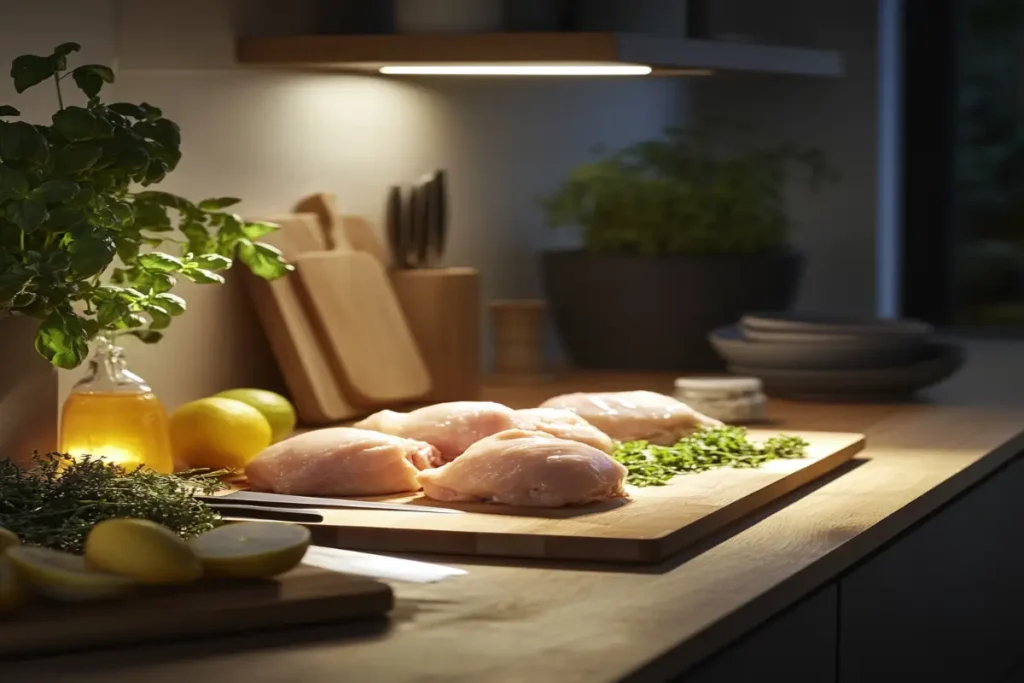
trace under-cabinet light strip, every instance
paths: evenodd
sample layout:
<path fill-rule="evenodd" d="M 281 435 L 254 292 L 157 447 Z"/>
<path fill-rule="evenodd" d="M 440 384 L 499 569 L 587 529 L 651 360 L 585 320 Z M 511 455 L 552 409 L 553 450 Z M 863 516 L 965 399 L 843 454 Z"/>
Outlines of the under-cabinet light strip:
<path fill-rule="evenodd" d="M 650 74 L 652 70 L 650 66 L 642 65 L 465 65 L 391 65 L 380 68 L 380 73 L 387 75 L 435 75 L 458 76 L 641 76 Z"/>

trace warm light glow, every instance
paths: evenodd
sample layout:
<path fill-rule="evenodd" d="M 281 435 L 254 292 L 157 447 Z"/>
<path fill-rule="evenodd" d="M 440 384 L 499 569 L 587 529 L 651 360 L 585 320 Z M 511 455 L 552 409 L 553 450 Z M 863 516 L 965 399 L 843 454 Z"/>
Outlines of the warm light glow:
<path fill-rule="evenodd" d="M 77 457 L 89 455 L 103 459 L 119 465 L 132 467 L 145 463 L 142 455 L 128 449 L 108 444 L 102 444 L 95 446 L 85 446 L 70 444 L 66 450 L 67 454 Z"/>
<path fill-rule="evenodd" d="M 393 65 L 380 68 L 380 73 L 387 75 L 433 75 L 456 76 L 642 76 L 652 73 L 651 67 L 644 65 L 621 65 L 610 64 L 606 65 Z"/>

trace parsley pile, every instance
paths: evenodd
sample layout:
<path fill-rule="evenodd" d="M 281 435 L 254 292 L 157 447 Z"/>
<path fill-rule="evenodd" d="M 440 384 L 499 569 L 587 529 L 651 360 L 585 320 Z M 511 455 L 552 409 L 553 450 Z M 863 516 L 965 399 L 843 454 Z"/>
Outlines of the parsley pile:
<path fill-rule="evenodd" d="M 716 467 L 753 468 L 771 460 L 783 458 L 788 459 L 805 457 L 808 443 L 800 437 L 785 435 L 775 436 L 760 444 L 751 441 L 745 428 L 732 426 L 702 428 L 671 446 L 652 445 L 645 441 L 632 441 L 617 444 L 612 456 L 628 469 L 627 483 L 640 487 L 665 485 L 672 477 L 681 474 L 702 472 Z"/>
<path fill-rule="evenodd" d="M 0 460 L 0 526 L 14 532 L 24 543 L 75 553 L 83 553 L 86 536 L 95 524 L 108 518 L 125 517 L 146 519 L 164 525 L 186 539 L 214 528 L 220 521 L 219 515 L 193 496 L 198 492 L 209 493 L 222 487 L 217 472 L 187 472 L 180 475 L 163 475 L 147 468 L 128 469 L 93 457 L 79 458 L 53 453 L 45 456 L 36 455 L 32 468 L 21 468 L 9 460 Z"/>

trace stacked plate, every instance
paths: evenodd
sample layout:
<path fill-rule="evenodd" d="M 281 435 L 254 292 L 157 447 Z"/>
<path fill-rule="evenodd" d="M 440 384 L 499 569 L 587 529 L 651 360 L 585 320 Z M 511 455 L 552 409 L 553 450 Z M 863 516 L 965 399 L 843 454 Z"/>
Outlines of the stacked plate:
<path fill-rule="evenodd" d="M 807 400 L 865 401 L 907 399 L 920 390 L 944 380 L 958 370 L 964 359 L 960 347 L 932 340 L 932 326 L 916 320 L 851 320 L 812 314 L 787 314 L 747 314 L 735 325 L 717 329 L 709 336 L 713 347 L 727 362 L 730 373 L 760 378 L 768 395 Z"/>

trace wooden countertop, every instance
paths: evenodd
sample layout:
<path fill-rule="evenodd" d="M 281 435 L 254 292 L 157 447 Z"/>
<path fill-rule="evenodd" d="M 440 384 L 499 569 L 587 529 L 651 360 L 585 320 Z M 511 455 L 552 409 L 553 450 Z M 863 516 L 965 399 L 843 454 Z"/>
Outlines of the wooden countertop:
<path fill-rule="evenodd" d="M 970 342 L 968 365 L 959 375 L 929 394 L 928 402 L 900 405 L 832 405 L 772 402 L 769 415 L 785 428 L 861 431 L 868 435 L 868 447 L 850 466 L 817 485 L 797 492 L 756 517 L 734 526 L 695 551 L 653 568 L 626 568 L 485 562 L 461 564 L 470 575 L 434 585 L 396 585 L 399 604 L 389 624 L 345 626 L 73 656 L 4 665 L 4 673 L 26 680 L 157 682 L 240 680 L 250 683 L 305 681 L 563 681 L 660 680 L 695 663 L 825 583 L 1024 451 L 1024 409 L 1024 367 L 1024 343 Z M 671 377 L 622 375 L 578 377 L 555 385 L 492 386 L 487 398 L 523 405 L 566 389 L 670 388 Z M 455 565 L 451 556 L 434 560 Z"/>

